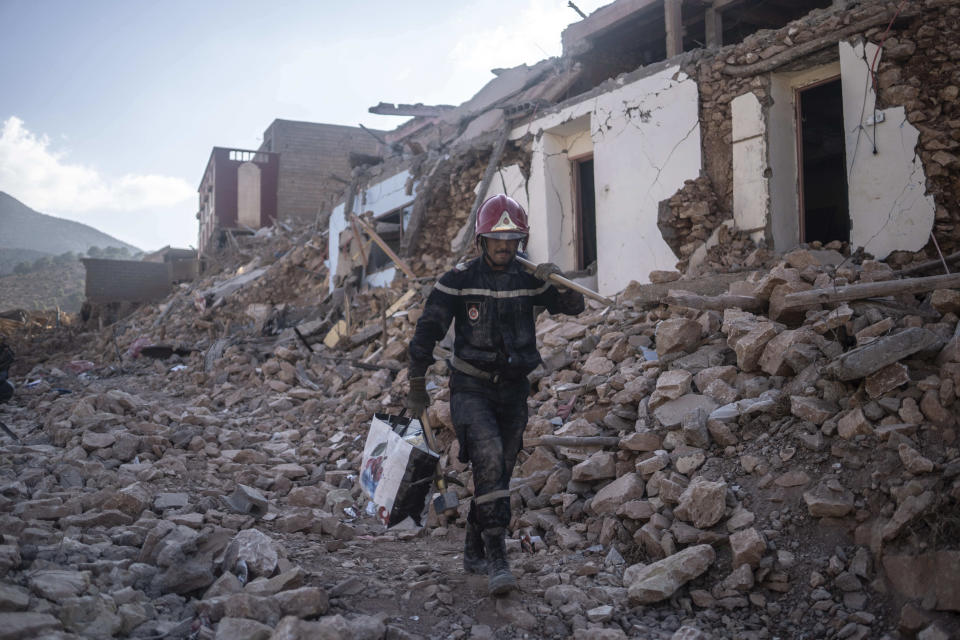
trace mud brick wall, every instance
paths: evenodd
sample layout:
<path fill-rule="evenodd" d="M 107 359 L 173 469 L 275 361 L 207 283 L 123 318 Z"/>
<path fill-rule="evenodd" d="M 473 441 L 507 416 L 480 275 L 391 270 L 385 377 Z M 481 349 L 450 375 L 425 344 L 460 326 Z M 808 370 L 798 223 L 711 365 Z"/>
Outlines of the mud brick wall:
<path fill-rule="evenodd" d="M 95 303 L 128 302 L 152 302 L 164 299 L 171 291 L 170 265 L 166 263 L 95 259 L 84 259 L 83 263 L 86 268 L 86 285 L 85 292 L 88 300 Z"/>
<path fill-rule="evenodd" d="M 321 209 L 329 209 L 336 201 L 345 187 L 344 183 L 331 176 L 337 176 L 344 180 L 350 180 L 352 173 L 348 158 L 351 152 L 373 155 L 380 153 L 379 144 L 370 134 L 357 127 L 352 127 L 283 120 L 275 120 L 264 133 L 264 142 L 259 150 L 280 153 L 278 197 L 278 215 L 279 219 L 290 218 L 308 221 L 313 220 Z"/>

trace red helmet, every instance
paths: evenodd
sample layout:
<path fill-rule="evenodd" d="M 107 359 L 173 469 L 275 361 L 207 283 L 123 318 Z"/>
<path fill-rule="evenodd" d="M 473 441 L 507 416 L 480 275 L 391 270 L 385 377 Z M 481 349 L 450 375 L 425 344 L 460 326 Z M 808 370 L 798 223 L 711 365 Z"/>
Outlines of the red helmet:
<path fill-rule="evenodd" d="M 503 239 L 519 239 L 526 240 L 529 235 L 529 229 L 527 215 L 522 206 L 513 199 L 503 194 L 499 194 L 490 197 L 484 201 L 478 210 L 475 229 L 475 239 L 479 240 L 481 236 L 493 237 Z"/>

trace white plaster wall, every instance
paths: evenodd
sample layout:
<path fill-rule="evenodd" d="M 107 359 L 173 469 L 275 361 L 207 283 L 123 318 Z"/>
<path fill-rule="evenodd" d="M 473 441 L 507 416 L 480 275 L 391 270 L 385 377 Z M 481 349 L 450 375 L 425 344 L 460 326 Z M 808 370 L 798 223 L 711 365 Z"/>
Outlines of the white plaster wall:
<path fill-rule="evenodd" d="M 237 168 L 237 200 L 238 222 L 254 229 L 259 229 L 261 225 L 261 170 L 254 162 L 244 162 Z"/>
<path fill-rule="evenodd" d="M 511 165 L 499 168 L 495 174 L 483 199 L 498 194 L 505 194 L 518 202 L 526 211 L 529 207 L 529 201 L 527 191 L 527 181 L 522 172 L 519 165 Z M 475 194 L 479 194 L 480 183 L 474 189 Z"/>
<path fill-rule="evenodd" d="M 765 138 L 766 126 L 762 106 L 754 93 L 747 93 L 736 97 L 731 103 L 733 172 L 734 177 L 733 196 L 734 221 L 737 229 L 744 230 L 764 229 L 767 224 L 770 196 L 768 172 L 767 142 Z M 756 231 L 754 237 L 762 237 L 762 231 Z"/>
<path fill-rule="evenodd" d="M 921 162 L 915 151 L 919 133 L 906 119 L 904 108 L 900 106 L 882 110 L 886 120 L 874 126 L 865 124 L 868 118 L 873 116 L 876 97 L 869 79 L 869 66 L 878 50 L 874 44 L 852 46 L 846 42 L 839 42 L 842 78 L 846 152 L 851 223 L 851 245 L 864 248 L 880 260 L 895 250 L 918 251 L 928 242 L 934 221 L 935 207 L 932 196 L 926 195 L 925 178 Z M 871 140 L 875 135 L 878 153 L 874 156 Z"/>
<path fill-rule="evenodd" d="M 373 211 L 374 217 L 396 209 L 412 201 L 414 196 L 406 194 L 406 185 L 411 175 L 409 170 L 403 170 L 378 182 L 369 184 L 358 192 L 354 202 L 354 212 L 360 214 Z M 336 273 L 339 259 L 339 248 L 340 234 L 350 226 L 344 211 L 345 203 L 340 203 L 332 211 L 329 222 L 328 247 L 328 263 L 329 273 Z M 395 267 L 387 267 L 366 279 L 373 286 L 382 286 L 390 282 L 395 274 Z M 330 290 L 335 289 L 332 277 L 330 283 Z M 414 194 L 418 185 L 414 183 Z"/>
<path fill-rule="evenodd" d="M 686 180 L 698 177 L 701 167 L 701 146 L 698 113 L 698 90 L 695 83 L 674 65 L 602 95 L 594 97 L 516 129 L 510 134 L 514 139 L 530 133 L 535 136 L 529 188 L 531 225 L 535 225 L 530 250 L 532 261 L 550 260 L 567 269 L 573 266 L 572 180 L 567 142 L 582 129 L 575 120 L 588 116 L 594 159 L 598 262 L 598 288 L 602 294 L 615 294 L 632 281 L 647 282 L 650 270 L 674 269 L 677 259 L 657 229 L 658 203 L 674 194 Z"/>
<path fill-rule="evenodd" d="M 531 163 L 532 168 L 529 190 L 531 207 L 528 211 L 531 227 L 530 245 L 528 251 L 531 260 L 537 262 L 552 261 L 566 271 L 576 268 L 576 256 L 574 187 L 572 171 L 571 158 L 590 153 L 594 147 L 590 132 L 590 114 L 586 114 L 552 128 L 549 133 L 545 132 L 534 142 Z"/>

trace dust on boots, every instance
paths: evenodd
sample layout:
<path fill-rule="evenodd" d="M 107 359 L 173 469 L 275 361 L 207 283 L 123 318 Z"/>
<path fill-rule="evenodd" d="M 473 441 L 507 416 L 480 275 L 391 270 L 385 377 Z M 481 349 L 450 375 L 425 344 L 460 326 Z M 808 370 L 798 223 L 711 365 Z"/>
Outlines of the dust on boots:
<path fill-rule="evenodd" d="M 517 582 L 510 570 L 506 555 L 505 532 L 504 528 L 483 529 L 482 540 L 485 550 L 488 578 L 488 594 L 495 596 L 503 595 L 517 588 Z"/>
<path fill-rule="evenodd" d="M 486 574 L 488 569 L 488 564 L 486 559 L 483 539 L 481 530 L 478 526 L 468 520 L 466 527 L 465 543 L 464 548 L 464 568 L 465 572 L 473 574 Z"/>

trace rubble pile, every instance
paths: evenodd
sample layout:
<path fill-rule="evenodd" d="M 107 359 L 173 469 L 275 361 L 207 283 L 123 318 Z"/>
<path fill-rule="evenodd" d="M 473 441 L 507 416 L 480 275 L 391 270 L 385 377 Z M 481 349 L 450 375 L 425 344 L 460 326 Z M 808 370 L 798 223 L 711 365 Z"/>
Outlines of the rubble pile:
<path fill-rule="evenodd" d="M 409 256 L 410 265 L 415 273 L 432 274 L 453 266 L 456 258 L 451 246 L 451 239 L 455 238 L 467 222 L 476 197 L 474 190 L 467 185 L 480 184 L 491 149 L 470 147 L 442 161 L 436 172 L 425 182 L 427 191 L 422 195 L 430 212 L 429 218 Z"/>
<path fill-rule="evenodd" d="M 671 306 L 643 302 L 643 284 L 629 286 L 610 309 L 592 303 L 578 318 L 539 316 L 537 328 L 545 364 L 535 372 L 530 421 L 512 489 L 511 558 L 522 593 L 494 601 L 484 598 L 485 579 L 461 574 L 459 552 L 472 483 L 452 433 L 444 367 L 434 366 L 428 377 L 446 472 L 463 483 L 459 518 L 450 521 L 430 511 L 422 528 L 408 522 L 387 530 L 374 516 L 357 482 L 366 427 L 375 412 L 398 412 L 406 389 L 405 349 L 430 284 L 397 280 L 392 288 L 327 295 L 321 246 L 294 232 L 244 240 L 225 272 L 193 284 L 125 319 L 123 333 L 86 334 L 73 353 L 20 372 L 18 400 L 0 413 L 22 442 L 4 441 L 0 484 L 0 637 L 406 638 L 411 637 L 490 637 L 505 624 L 532 636 L 594 638 L 948 637 L 958 625 L 957 549 L 960 454 L 956 442 L 960 293 L 948 288 L 868 302 L 855 299 L 795 307 L 788 295 L 849 284 L 886 282 L 896 275 L 885 263 L 854 259 L 829 249 L 801 249 L 731 285 L 727 297 L 689 296 Z"/>

